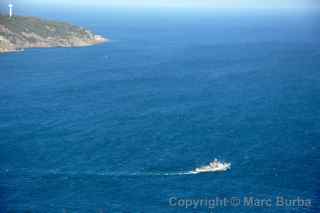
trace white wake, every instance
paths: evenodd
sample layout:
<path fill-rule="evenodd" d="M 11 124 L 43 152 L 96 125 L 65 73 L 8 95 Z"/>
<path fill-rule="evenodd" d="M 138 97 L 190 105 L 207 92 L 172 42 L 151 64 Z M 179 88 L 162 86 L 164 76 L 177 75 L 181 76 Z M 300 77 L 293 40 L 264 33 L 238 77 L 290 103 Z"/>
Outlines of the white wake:
<path fill-rule="evenodd" d="M 216 172 L 221 172 L 226 171 L 231 169 L 231 163 L 221 162 L 216 159 L 208 164 L 210 165 L 203 166 L 193 169 L 195 170 L 187 171 L 165 172 L 115 172 L 105 171 L 107 172 L 99 171 L 68 171 L 54 170 L 56 169 L 50 170 L 37 170 L 33 169 L 27 170 L 21 169 L 23 170 L 14 170 L 8 169 L 0 170 L 0 174 L 8 174 L 12 173 L 15 174 L 19 174 L 33 176 L 57 175 L 60 176 L 69 176 L 73 177 L 80 176 L 112 176 L 116 177 L 127 176 L 176 176 L 189 175 L 193 175 L 201 173 Z"/>

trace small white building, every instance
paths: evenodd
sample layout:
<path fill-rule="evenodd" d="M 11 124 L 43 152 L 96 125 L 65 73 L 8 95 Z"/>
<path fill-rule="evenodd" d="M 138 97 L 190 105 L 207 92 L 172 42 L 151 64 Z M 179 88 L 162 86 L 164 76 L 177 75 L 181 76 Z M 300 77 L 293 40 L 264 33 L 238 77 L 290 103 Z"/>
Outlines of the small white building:
<path fill-rule="evenodd" d="M 9 17 L 12 17 L 13 15 L 13 4 L 11 3 L 8 5 L 9 9 Z"/>

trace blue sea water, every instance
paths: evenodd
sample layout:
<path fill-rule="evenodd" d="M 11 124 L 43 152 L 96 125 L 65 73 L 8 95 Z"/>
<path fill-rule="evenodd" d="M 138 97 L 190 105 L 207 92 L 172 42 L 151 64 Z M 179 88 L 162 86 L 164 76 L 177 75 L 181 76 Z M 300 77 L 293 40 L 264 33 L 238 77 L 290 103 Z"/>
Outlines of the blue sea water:
<path fill-rule="evenodd" d="M 0 55 L 0 212 L 109 212 L 113 213 L 220 212 L 274 212 L 279 213 L 304 212 L 317 213 L 320 209 L 320 39 L 319 13 L 248 13 L 224 14 L 160 11 L 143 12 L 113 11 L 109 13 L 100 11 L 93 17 L 86 13 L 69 14 L 62 18 L 55 13 L 42 13 L 43 17 L 65 20 L 88 28 L 111 39 L 110 43 L 86 48 L 31 49 L 18 53 Z M 272 206 L 228 206 L 211 209 L 205 204 L 197 208 L 185 208 L 169 202 L 173 198 L 203 200 L 243 198 L 252 196 L 256 199 L 272 199 Z M 210 163 L 215 157 L 232 163 L 232 170 L 222 173 L 188 174 L 192 169 Z M 280 195 L 290 200 L 298 198 L 312 200 L 312 207 L 276 206 L 274 201 Z"/>

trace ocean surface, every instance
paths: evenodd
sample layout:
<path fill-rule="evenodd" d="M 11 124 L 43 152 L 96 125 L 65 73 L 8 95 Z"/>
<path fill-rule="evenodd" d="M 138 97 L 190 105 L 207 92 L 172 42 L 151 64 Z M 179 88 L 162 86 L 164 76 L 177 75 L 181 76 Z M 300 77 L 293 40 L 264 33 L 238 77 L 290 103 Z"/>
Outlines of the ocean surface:
<path fill-rule="evenodd" d="M 320 213 L 320 14 L 313 12 L 258 12 L 224 13 L 184 11 L 108 11 L 98 10 L 94 16 L 80 11 L 65 13 L 38 11 L 37 15 L 50 19 L 63 20 L 85 27 L 111 39 L 110 43 L 84 48 L 29 49 L 23 52 L 0 55 L 0 212 L 67 212 L 154 213 L 197 212 L 239 213 L 244 212 L 289 213 Z M 272 200 L 272 206 L 245 206 L 243 202 L 238 206 L 229 204 L 211 209 L 208 200 L 237 198 L 241 201 L 247 197 Z M 232 170 L 220 173 L 190 174 L 193 169 L 207 164 L 215 158 L 232 163 Z M 291 201 L 298 198 L 311 200 L 311 207 L 287 206 L 277 206 L 275 201 L 280 195 Z M 186 208 L 184 204 L 185 199 L 202 200 L 204 204 Z"/>

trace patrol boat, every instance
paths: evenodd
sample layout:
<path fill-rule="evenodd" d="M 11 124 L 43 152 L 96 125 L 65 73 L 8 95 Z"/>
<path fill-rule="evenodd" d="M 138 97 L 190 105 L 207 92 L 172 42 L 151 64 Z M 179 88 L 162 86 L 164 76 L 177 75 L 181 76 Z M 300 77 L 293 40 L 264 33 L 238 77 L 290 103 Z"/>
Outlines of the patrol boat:
<path fill-rule="evenodd" d="M 192 171 L 193 173 L 198 174 L 196 173 L 211 172 L 219 172 L 226 171 L 231 169 L 231 163 L 221 162 L 216 159 L 213 160 L 215 161 L 210 162 L 209 165 L 200 167 Z"/>

